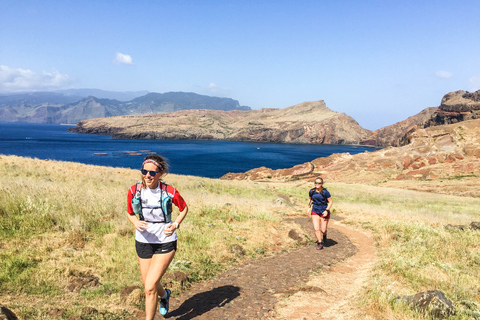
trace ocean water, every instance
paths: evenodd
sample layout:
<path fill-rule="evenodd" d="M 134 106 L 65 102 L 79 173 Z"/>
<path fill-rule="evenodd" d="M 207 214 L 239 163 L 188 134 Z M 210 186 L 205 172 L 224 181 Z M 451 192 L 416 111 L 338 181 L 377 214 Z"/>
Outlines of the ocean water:
<path fill-rule="evenodd" d="M 284 144 L 222 141 L 142 140 L 114 139 L 106 135 L 96 135 L 72 133 L 67 132 L 68 125 L 0 122 L 0 154 L 21 156 L 42 159 L 68 161 L 105 166 L 139 169 L 145 155 L 149 152 L 159 153 L 167 158 L 172 173 L 213 178 L 217 178 L 229 172 L 243 172 L 263 166 L 273 169 L 288 168 L 321 157 L 325 157 L 335 153 L 348 152 L 352 154 L 376 150 L 370 147 L 356 146 Z"/>

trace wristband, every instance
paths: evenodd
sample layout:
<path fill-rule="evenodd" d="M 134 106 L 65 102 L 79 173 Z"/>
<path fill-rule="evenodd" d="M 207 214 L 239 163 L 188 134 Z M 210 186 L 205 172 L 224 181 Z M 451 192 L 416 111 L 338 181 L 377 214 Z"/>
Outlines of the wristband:
<path fill-rule="evenodd" d="M 179 229 L 179 223 L 175 222 L 172 223 L 175 225 L 176 225 L 176 229 Z"/>

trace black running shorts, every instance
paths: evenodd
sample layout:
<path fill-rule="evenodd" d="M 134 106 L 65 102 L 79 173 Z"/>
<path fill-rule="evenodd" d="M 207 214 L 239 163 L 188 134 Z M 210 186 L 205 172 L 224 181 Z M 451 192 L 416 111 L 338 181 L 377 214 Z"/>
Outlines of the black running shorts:
<path fill-rule="evenodd" d="M 172 242 L 162 243 L 153 243 L 155 244 L 148 243 L 144 243 L 136 241 L 135 242 L 136 251 L 139 258 L 144 259 L 151 259 L 154 254 L 165 254 L 177 249 L 177 240 Z"/>

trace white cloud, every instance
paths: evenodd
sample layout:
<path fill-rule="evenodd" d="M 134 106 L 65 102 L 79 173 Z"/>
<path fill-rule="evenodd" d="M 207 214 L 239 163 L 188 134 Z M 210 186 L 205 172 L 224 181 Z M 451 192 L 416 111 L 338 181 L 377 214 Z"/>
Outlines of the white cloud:
<path fill-rule="evenodd" d="M 67 75 L 61 74 L 55 70 L 51 72 L 43 72 L 39 74 L 27 69 L 14 69 L 4 65 L 0 65 L 0 92 L 7 92 L 30 91 L 44 90 L 60 88 L 60 87 L 65 86 L 73 82 L 73 79 Z"/>
<path fill-rule="evenodd" d="M 209 91 L 215 92 L 216 91 L 219 89 L 217 85 L 214 83 L 209 83 L 208 87 L 207 87 Z"/>
<path fill-rule="evenodd" d="M 209 95 L 220 96 L 228 96 L 230 95 L 230 91 L 229 89 L 220 87 L 216 84 L 212 82 L 210 83 L 209 83 L 207 87 L 202 90 L 203 91 L 207 94 Z"/>
<path fill-rule="evenodd" d="M 470 90 L 472 91 L 476 91 L 480 89 L 480 75 L 476 75 L 469 78 Z"/>
<path fill-rule="evenodd" d="M 126 64 L 133 65 L 133 60 L 131 56 L 130 55 L 124 54 L 118 52 L 117 51 L 116 56 L 114 61 L 119 64 Z"/>
<path fill-rule="evenodd" d="M 440 71 L 436 71 L 435 74 L 438 78 L 447 79 L 451 78 L 453 75 L 453 73 L 446 71 L 438 70 Z"/>

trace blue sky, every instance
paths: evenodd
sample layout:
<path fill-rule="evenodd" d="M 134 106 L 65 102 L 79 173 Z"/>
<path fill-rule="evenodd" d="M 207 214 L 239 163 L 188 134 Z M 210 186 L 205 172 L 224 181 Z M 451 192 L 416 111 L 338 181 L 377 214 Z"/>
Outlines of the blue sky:
<path fill-rule="evenodd" d="M 320 1 L 293 0 L 247 1 L 188 1 L 138 0 L 96 1 L 0 0 L 0 92 L 39 91 L 73 88 L 91 88 L 115 91 L 146 91 L 157 92 L 182 91 L 236 99 L 243 105 L 256 109 L 268 107 L 283 108 L 306 101 L 323 100 L 331 110 L 345 113 L 358 121 L 361 126 L 373 130 L 401 121 L 428 107 L 438 106 L 446 93 L 458 90 L 475 91 L 480 89 L 480 1 L 444 1 L 440 0 L 410 1 Z"/>

